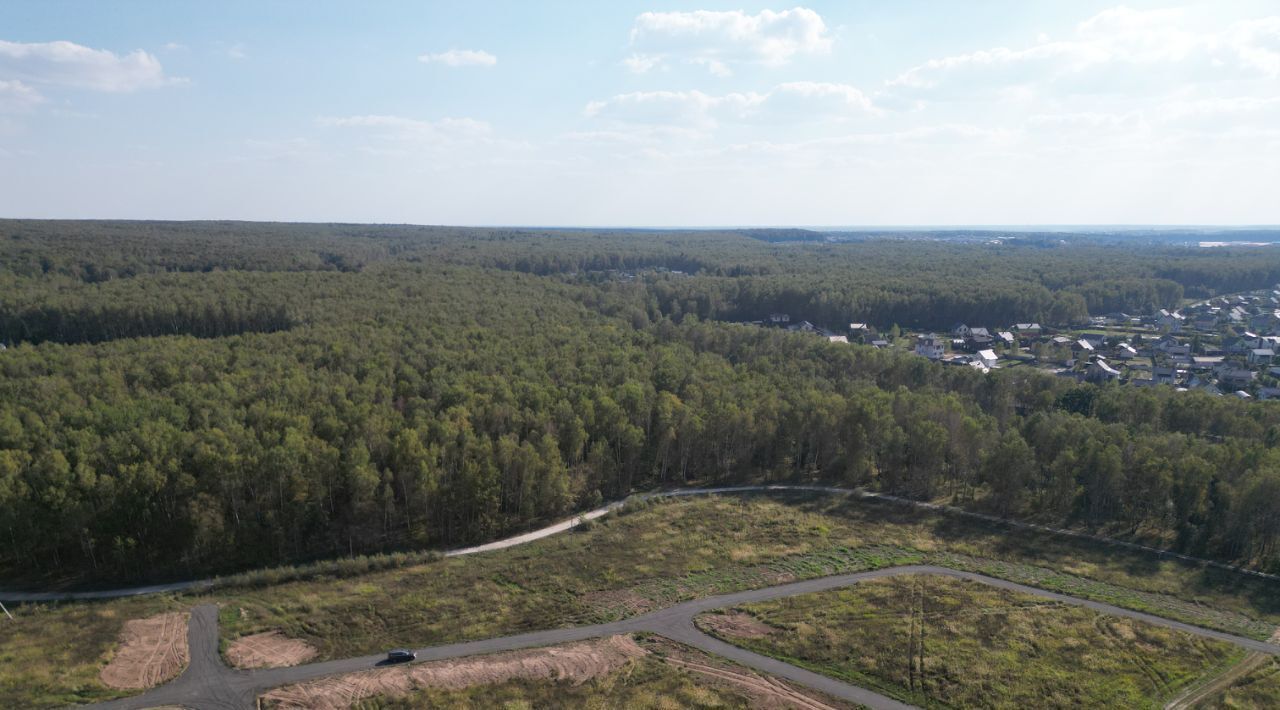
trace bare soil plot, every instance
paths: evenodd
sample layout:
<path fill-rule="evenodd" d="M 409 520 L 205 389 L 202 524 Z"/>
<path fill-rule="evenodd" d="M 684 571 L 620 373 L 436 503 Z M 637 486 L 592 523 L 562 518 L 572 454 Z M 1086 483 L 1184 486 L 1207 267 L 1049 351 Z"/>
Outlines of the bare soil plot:
<path fill-rule="evenodd" d="M 228 646 L 225 656 L 233 667 L 244 669 L 284 667 L 298 665 L 316 657 L 317 650 L 304 641 L 287 637 L 278 631 L 270 631 L 245 636 L 235 640 Z"/>
<path fill-rule="evenodd" d="M 802 691 L 777 678 L 762 675 L 710 655 L 670 641 L 664 638 L 654 637 L 645 642 L 645 647 L 662 656 L 662 661 L 670 666 L 692 673 L 711 685 L 719 685 L 746 696 L 750 701 L 751 707 L 768 709 L 795 708 L 802 710 L 836 710 L 847 707 L 842 701 L 825 701 L 814 696 L 813 691 Z M 745 618 L 756 621 L 747 615 L 742 614 Z"/>
<path fill-rule="evenodd" d="M 799 708 L 803 710 L 834 710 L 834 706 L 828 705 L 807 696 L 775 678 L 761 676 L 748 671 L 736 670 L 674 658 L 667 658 L 664 662 L 704 677 L 721 681 L 751 698 L 753 707 L 762 708 Z"/>
<path fill-rule="evenodd" d="M 125 622 L 115 654 L 99 674 L 102 682 L 113 689 L 142 689 L 156 686 L 178 675 L 186 667 L 189 657 L 187 638 L 187 623 L 189 614 L 184 612 L 171 612 Z"/>
<path fill-rule="evenodd" d="M 276 689 L 265 694 L 262 699 L 270 706 L 281 708 L 314 708 L 318 710 L 335 710 L 349 707 L 362 700 L 377 696 L 401 697 L 416 689 L 433 687 L 452 689 L 503 682 L 514 679 L 547 679 L 578 684 L 618 669 L 647 652 L 629 636 L 615 636 L 553 647 L 413 665 L 393 667 L 317 680 Z"/>
<path fill-rule="evenodd" d="M 735 638 L 761 638 L 768 635 L 776 629 L 743 612 L 730 611 L 725 613 L 713 614 L 708 614 L 698 618 L 697 622 L 700 627 L 716 636 Z"/>

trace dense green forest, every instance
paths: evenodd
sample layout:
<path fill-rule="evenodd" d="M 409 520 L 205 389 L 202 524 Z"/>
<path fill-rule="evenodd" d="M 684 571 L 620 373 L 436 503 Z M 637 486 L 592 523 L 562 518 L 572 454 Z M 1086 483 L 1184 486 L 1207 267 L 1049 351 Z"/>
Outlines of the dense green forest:
<path fill-rule="evenodd" d="M 648 487 L 731 481 L 831 481 L 925 498 L 948 497 L 977 509 L 1139 538 L 1218 559 L 1280 570 L 1280 406 L 1156 388 L 1094 387 L 1019 369 L 987 375 L 903 355 L 734 323 L 780 310 L 821 322 L 946 326 L 952 321 L 1065 323 L 1110 310 L 1176 305 L 1180 298 L 1268 286 L 1280 281 L 1280 250 L 1188 250 L 1063 243 L 956 244 L 943 241 L 774 242 L 735 232 L 548 232 L 396 226 L 2 221 L 0 230 L 0 368 L 0 565 L 9 575 L 135 579 L 210 573 L 329 556 L 479 541 Z"/>

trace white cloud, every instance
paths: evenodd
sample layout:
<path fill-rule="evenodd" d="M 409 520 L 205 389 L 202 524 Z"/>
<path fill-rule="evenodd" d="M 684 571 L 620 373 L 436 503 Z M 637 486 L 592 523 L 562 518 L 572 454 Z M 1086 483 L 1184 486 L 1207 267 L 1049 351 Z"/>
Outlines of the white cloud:
<path fill-rule="evenodd" d="M 437 63 L 452 67 L 477 66 L 494 66 L 497 62 L 497 56 L 482 50 L 466 50 L 452 49 L 444 52 L 424 54 L 418 57 L 419 61 L 425 63 Z"/>
<path fill-rule="evenodd" d="M 635 18 L 630 39 L 634 54 L 624 62 L 633 72 L 642 73 L 673 60 L 702 65 L 716 75 L 729 75 L 732 63 L 750 62 L 776 66 L 787 63 L 797 55 L 827 53 L 832 42 L 824 21 L 818 13 L 806 8 L 798 7 L 780 12 L 765 10 L 753 15 L 740 11 L 646 12 Z"/>
<path fill-rule="evenodd" d="M 7 112 L 12 113 L 25 112 L 44 102 L 44 97 L 34 89 L 24 84 L 20 81 L 8 81 L 0 80 L 0 113 Z"/>
<path fill-rule="evenodd" d="M 0 40 L 0 76 L 40 84 L 57 85 L 108 92 L 127 92 L 182 82 L 165 76 L 162 66 L 155 56 L 139 49 L 121 56 L 110 51 L 94 49 L 66 41 L 39 43 L 19 43 Z"/>
<path fill-rule="evenodd" d="M 470 118 L 444 118 L 434 121 L 429 121 L 391 115 L 357 115 L 345 117 L 325 117 L 318 120 L 320 126 L 363 130 L 382 140 L 409 147 L 432 149 L 446 148 L 487 139 L 491 132 L 490 124 Z"/>
<path fill-rule="evenodd" d="M 247 49 L 243 43 L 236 43 L 226 48 L 225 53 L 228 58 L 239 61 L 248 58 L 248 54 Z"/>
<path fill-rule="evenodd" d="M 1280 76 L 1280 16 L 1246 21 L 1215 29 L 1195 26 L 1180 10 L 1138 11 L 1123 6 L 1103 11 L 1079 24 L 1070 38 L 1021 48 L 998 47 L 933 60 L 909 69 L 887 83 L 887 100 L 974 99 L 994 93 L 1016 94 L 1038 89 L 1070 94 L 1106 93 L 1135 94 L 1168 91 L 1202 83 L 1229 80 L 1275 79 Z"/>
<path fill-rule="evenodd" d="M 791 82 L 777 85 L 765 93 L 749 92 L 712 95 L 699 91 L 654 91 L 619 94 L 605 100 L 590 102 L 585 109 L 586 116 L 628 124 L 650 124 L 682 126 L 698 129 L 713 129 L 722 122 L 797 122 L 848 118 L 878 112 L 871 102 L 861 91 L 849 85 L 817 82 Z"/>

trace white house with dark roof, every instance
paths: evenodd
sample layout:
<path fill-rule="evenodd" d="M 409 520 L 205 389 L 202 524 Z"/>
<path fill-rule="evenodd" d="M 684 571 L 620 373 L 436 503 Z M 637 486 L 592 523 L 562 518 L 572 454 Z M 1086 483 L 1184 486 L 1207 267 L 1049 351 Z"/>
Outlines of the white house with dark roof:
<path fill-rule="evenodd" d="M 941 338 L 939 338 L 936 334 L 919 335 L 915 347 L 915 353 L 932 360 L 940 360 L 945 352 L 945 346 Z"/>

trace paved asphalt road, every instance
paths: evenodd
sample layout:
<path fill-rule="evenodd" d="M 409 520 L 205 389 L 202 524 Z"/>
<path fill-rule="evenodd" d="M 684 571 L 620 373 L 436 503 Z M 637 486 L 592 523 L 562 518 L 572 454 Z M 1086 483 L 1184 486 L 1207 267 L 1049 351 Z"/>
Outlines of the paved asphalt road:
<path fill-rule="evenodd" d="M 945 575 L 1046 598 L 1116 616 L 1126 617 L 1204 637 L 1231 643 L 1249 650 L 1280 656 L 1280 646 L 1204 628 L 1098 602 L 1076 598 L 978 574 L 928 565 L 914 565 L 833 576 L 694 600 L 617 622 L 583 627 L 551 630 L 420 649 L 417 663 L 557 644 L 623 633 L 651 632 L 729 659 L 755 670 L 787 679 L 816 690 L 877 709 L 895 709 L 912 707 L 892 699 L 722 642 L 695 629 L 693 619 L 697 614 L 714 609 L 849 586 L 864 580 L 918 573 Z M 377 667 L 385 656 L 375 655 L 283 668 L 248 671 L 233 670 L 222 664 L 218 651 L 217 610 L 210 604 L 193 609 L 189 629 L 190 663 L 186 671 L 175 680 L 139 696 L 98 704 L 91 708 L 130 709 L 174 704 L 202 710 L 253 708 L 255 696 L 271 688 L 330 675 L 362 671 Z"/>

